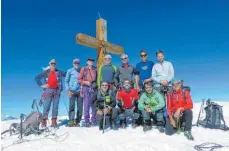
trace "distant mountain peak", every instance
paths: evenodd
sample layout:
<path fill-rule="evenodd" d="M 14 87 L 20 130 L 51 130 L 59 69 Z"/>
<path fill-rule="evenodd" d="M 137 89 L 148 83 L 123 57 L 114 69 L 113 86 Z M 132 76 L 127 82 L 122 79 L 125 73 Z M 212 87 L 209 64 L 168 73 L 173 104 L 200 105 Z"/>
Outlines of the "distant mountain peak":
<path fill-rule="evenodd" d="M 12 120 L 19 119 L 17 118 L 9 115 L 5 115 L 5 119 L 4 117 L 3 121 Z"/>

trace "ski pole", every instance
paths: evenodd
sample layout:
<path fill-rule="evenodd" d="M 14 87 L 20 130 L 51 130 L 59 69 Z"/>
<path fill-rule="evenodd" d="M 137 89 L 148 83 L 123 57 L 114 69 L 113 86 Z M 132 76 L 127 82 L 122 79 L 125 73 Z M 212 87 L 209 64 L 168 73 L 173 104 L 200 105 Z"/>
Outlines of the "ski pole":
<path fill-rule="evenodd" d="M 69 111 L 67 107 L 66 101 L 65 100 L 63 95 L 63 100 L 65 107 L 65 108 L 67 112 L 68 115 L 69 113 Z"/>
<path fill-rule="evenodd" d="M 20 116 L 20 138 L 22 141 L 23 137 L 23 133 L 22 135 L 23 131 L 22 133 L 23 129 L 22 126 L 24 125 L 22 124 L 24 115 L 22 113 Z"/>
<path fill-rule="evenodd" d="M 104 111 L 103 112 L 104 116 L 103 114 L 103 133 L 104 135 L 105 123 L 105 119 L 106 121 L 105 116 L 106 118 Z M 105 104 L 105 100 L 107 99 L 104 99 L 104 110 L 106 106 Z"/>
<path fill-rule="evenodd" d="M 196 126 L 198 127 L 199 123 L 199 120 L 201 112 L 202 109 L 205 101 L 206 100 L 202 99 L 202 103 L 200 109 L 197 120 Z"/>

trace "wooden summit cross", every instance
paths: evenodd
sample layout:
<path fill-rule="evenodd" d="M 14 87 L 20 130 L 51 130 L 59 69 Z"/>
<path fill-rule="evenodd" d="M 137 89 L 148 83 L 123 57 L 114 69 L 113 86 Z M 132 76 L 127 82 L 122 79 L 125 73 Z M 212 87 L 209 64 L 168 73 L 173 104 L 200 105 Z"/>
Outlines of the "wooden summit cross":
<path fill-rule="evenodd" d="M 76 42 L 79 44 L 93 48 L 96 48 L 97 50 L 97 68 L 98 70 L 100 66 L 103 65 L 104 59 L 105 54 L 108 53 L 119 54 L 123 54 L 123 47 L 107 42 L 107 21 L 101 18 L 97 20 L 96 21 L 96 38 L 80 33 L 76 35 Z"/>

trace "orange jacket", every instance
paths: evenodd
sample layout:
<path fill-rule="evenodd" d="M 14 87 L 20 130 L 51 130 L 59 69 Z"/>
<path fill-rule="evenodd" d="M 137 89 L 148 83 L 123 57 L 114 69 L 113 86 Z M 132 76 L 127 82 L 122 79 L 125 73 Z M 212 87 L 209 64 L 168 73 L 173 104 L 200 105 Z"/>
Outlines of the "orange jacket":
<path fill-rule="evenodd" d="M 168 114 L 170 117 L 175 113 L 178 108 L 183 108 L 182 112 L 183 111 L 185 110 L 192 109 L 193 107 L 193 103 L 191 98 L 190 93 L 189 91 L 185 91 L 181 89 L 182 90 L 170 92 L 167 93 L 167 108 Z"/>

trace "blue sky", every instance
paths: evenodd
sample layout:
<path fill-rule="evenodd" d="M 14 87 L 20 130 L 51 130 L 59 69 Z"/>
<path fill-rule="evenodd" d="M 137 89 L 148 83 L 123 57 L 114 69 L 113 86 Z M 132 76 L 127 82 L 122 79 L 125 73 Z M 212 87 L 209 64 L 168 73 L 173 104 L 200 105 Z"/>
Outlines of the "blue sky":
<path fill-rule="evenodd" d="M 129 54 L 130 58 L 130 62 L 134 65 L 139 61 L 139 52 L 142 48 L 148 51 L 150 60 L 156 61 L 155 52 L 158 49 L 163 49 L 166 54 L 166 60 L 173 62 L 176 77 L 184 79 L 187 85 L 192 86 L 192 92 L 193 100 L 198 101 L 202 98 L 211 98 L 217 100 L 229 101 L 229 18 L 229 2 L 226 0 L 215 1 L 207 0 L 199 1 L 195 0 L 191 1 L 186 1 L 178 0 L 172 1 L 168 0 L 160 1 L 147 0 L 141 1 L 125 1 L 121 0 L 111 1 L 100 0 L 94 1 L 85 0 L 81 1 L 74 0 L 68 1 L 51 0 L 47 1 L 41 0 L 20 0 L 2 0 L 2 116 L 9 114 L 15 116 L 30 111 L 31 102 L 33 98 L 40 98 L 41 90 L 36 84 L 34 80 L 35 76 L 42 71 L 41 67 L 47 66 L 50 59 L 55 58 L 58 63 L 58 68 L 62 70 L 66 70 L 72 66 L 72 59 L 78 56 L 81 60 L 81 65 L 85 64 L 87 57 L 96 55 L 95 51 L 96 50 L 75 44 L 75 35 L 81 32 L 95 37 L 95 21 L 98 17 L 97 12 L 108 21 L 108 41 L 123 46 L 125 53 Z M 64 105 L 64 100 L 68 105 L 68 99 L 64 90 L 60 103 L 60 115 L 67 114 Z M 113 63 L 119 66 L 120 62 L 119 56 L 113 56 Z"/>

